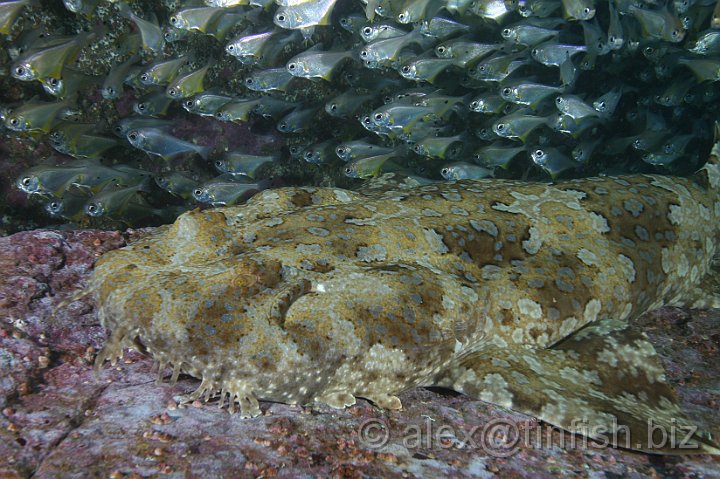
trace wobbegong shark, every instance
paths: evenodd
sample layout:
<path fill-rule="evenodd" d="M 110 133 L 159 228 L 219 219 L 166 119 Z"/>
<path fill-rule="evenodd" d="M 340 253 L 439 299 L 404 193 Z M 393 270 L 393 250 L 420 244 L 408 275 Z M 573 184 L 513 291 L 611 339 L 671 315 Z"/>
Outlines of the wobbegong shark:
<path fill-rule="evenodd" d="M 690 178 L 644 174 L 535 183 L 494 179 L 453 181 L 426 185 L 392 174 L 383 175 L 356 191 L 329 188 L 293 187 L 261 191 L 242 206 L 192 211 L 127 247 L 104 254 L 97 263 L 90 284 L 102 322 L 112 333 L 96 360 L 97 370 L 107 358 L 115 362 L 129 346 L 149 354 L 158 362 L 161 375 L 169 365 L 173 383 L 182 372 L 202 380 L 187 400 L 216 397 L 233 412 L 238 404 L 243 418 L 259 415 L 259 399 L 292 404 L 323 403 L 339 409 L 352 405 L 359 396 L 389 410 L 402 408 L 398 393 L 415 387 L 440 386 L 536 417 L 552 425 L 622 447 L 654 453 L 720 453 L 711 433 L 698 430 L 679 407 L 654 347 L 633 323 L 642 313 L 664 306 L 719 307 L 718 296 L 706 286 L 720 231 L 720 145 L 716 144 L 706 165 Z M 682 444 L 659 443 L 652 431 L 687 430 Z"/>

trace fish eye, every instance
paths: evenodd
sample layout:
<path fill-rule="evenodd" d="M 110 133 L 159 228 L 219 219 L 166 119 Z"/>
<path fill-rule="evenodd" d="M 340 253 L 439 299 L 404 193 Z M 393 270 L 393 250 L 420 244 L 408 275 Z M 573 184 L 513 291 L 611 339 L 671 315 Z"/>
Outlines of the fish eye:
<path fill-rule="evenodd" d="M 24 177 L 22 180 L 22 184 L 25 186 L 29 186 L 31 182 L 31 178 L 29 177 Z"/>
<path fill-rule="evenodd" d="M 139 103 L 138 102 L 137 106 L 140 111 L 144 111 L 146 108 L 146 104 L 143 102 Z"/>
<path fill-rule="evenodd" d="M 381 113 L 376 113 L 374 116 L 375 120 L 378 121 L 382 120 L 383 116 Z"/>
<path fill-rule="evenodd" d="M 364 26 L 362 33 L 365 35 L 369 36 L 373 31 L 371 27 L 367 26 L 365 28 Z"/>
<path fill-rule="evenodd" d="M 398 16 L 398 21 L 402 23 L 404 23 L 407 17 L 407 14 L 405 13 L 400 13 Z"/>
<path fill-rule="evenodd" d="M 444 54 L 447 50 L 448 49 L 444 46 L 438 46 L 436 49 L 436 53 L 440 55 Z"/>
<path fill-rule="evenodd" d="M 106 90 L 109 95 L 113 96 L 117 93 L 116 92 L 114 88 L 115 87 L 108 87 Z"/>
<path fill-rule="evenodd" d="M 228 45 L 227 45 L 226 49 L 229 51 L 233 51 L 235 48 L 234 44 L 230 44 Z"/>
<path fill-rule="evenodd" d="M 369 125 L 371 122 L 369 117 L 367 116 L 365 117 L 364 117 L 362 121 L 363 121 L 364 124 Z"/>
<path fill-rule="evenodd" d="M 540 52 L 539 49 L 536 48 L 531 51 L 531 55 L 534 57 L 538 56 Z"/>
<path fill-rule="evenodd" d="M 196 189 L 193 191 L 193 195 L 196 197 L 198 197 L 202 196 L 202 192 L 203 193 L 201 189 Z"/>
<path fill-rule="evenodd" d="M 586 15 L 589 15 L 592 11 L 592 9 L 588 7 L 586 7 L 583 9 L 583 13 Z"/>
<path fill-rule="evenodd" d="M 535 157 L 539 158 L 543 156 L 544 156 L 544 151 L 540 149 L 536 149 L 534 153 Z"/>
<path fill-rule="evenodd" d="M 442 168 L 441 173 L 442 176 L 448 176 L 450 172 L 449 168 Z"/>
<path fill-rule="evenodd" d="M 346 17 L 342 18 L 341 17 L 340 23 L 342 26 L 346 26 L 349 25 L 349 21 L 348 18 L 344 18 Z"/>
<path fill-rule="evenodd" d="M 219 160 L 215 161 L 216 168 L 217 167 L 222 167 L 223 163 L 222 160 Z"/>
<path fill-rule="evenodd" d="M 174 88 L 170 88 L 168 91 L 168 95 L 172 96 L 176 96 L 178 93 L 178 91 Z"/>
<path fill-rule="evenodd" d="M 312 159 L 314 152 L 312 151 L 307 151 L 306 153 L 305 151 L 304 158 L 307 160 Z"/>
<path fill-rule="evenodd" d="M 56 210 L 54 209 L 59 209 L 60 205 L 60 203 L 56 201 L 52 201 L 50 204 L 50 208 Z"/>
<path fill-rule="evenodd" d="M 245 80 L 246 84 L 250 85 L 254 83 L 254 80 L 252 78 L 248 78 Z"/>
<path fill-rule="evenodd" d="M 330 105 L 330 110 L 335 111 L 337 110 L 337 104 L 334 103 Z"/>
<path fill-rule="evenodd" d="M 286 20 L 286 18 L 284 14 L 277 14 L 276 16 L 276 20 L 281 23 L 284 23 Z"/>
<path fill-rule="evenodd" d="M 128 139 L 132 141 L 134 141 L 136 140 L 138 136 L 136 132 L 132 132 L 128 134 Z"/>
<path fill-rule="evenodd" d="M 185 106 L 188 108 L 190 108 L 192 107 L 194 103 L 193 100 L 186 100 L 185 102 Z"/>
<path fill-rule="evenodd" d="M 680 31 L 676 29 L 671 32 L 671 36 L 674 38 L 678 38 L 680 35 Z"/>
<path fill-rule="evenodd" d="M 287 68 L 290 70 L 295 70 L 297 65 L 295 63 L 291 63 L 289 64 L 288 64 Z"/>
<path fill-rule="evenodd" d="M 144 73 L 140 76 L 140 80 L 143 82 L 148 82 L 150 79 L 149 75 L 148 75 L 145 73 Z"/>
<path fill-rule="evenodd" d="M 506 129 L 506 125 L 503 123 L 498 123 L 496 127 L 498 131 L 502 131 Z"/>
<path fill-rule="evenodd" d="M 564 99 L 562 97 L 558 96 L 555 101 L 556 101 L 556 104 L 561 105 L 564 101 Z"/>
<path fill-rule="evenodd" d="M 16 75 L 20 76 L 24 75 L 25 71 L 26 70 L 22 67 L 16 67 L 15 70 Z"/>
<path fill-rule="evenodd" d="M 510 36 L 512 32 L 511 31 L 509 28 L 506 28 L 502 30 L 501 35 L 506 38 Z"/>
<path fill-rule="evenodd" d="M 610 35 L 608 38 L 608 40 L 609 42 L 614 44 L 616 40 L 616 37 L 614 35 Z"/>
<path fill-rule="evenodd" d="M 178 17 L 172 16 L 169 20 L 171 24 L 175 25 L 179 23 Z"/>
<path fill-rule="evenodd" d="M 287 128 L 287 123 L 285 122 L 281 122 L 278 124 L 278 128 L 281 130 L 286 130 Z"/>
<path fill-rule="evenodd" d="M 505 87 L 502 92 L 504 96 L 510 96 L 510 95 L 512 91 L 509 87 Z"/>
<path fill-rule="evenodd" d="M 604 111 L 606 109 L 606 105 L 605 101 L 600 101 L 597 106 L 599 110 Z"/>
<path fill-rule="evenodd" d="M 402 72 L 402 73 L 406 73 L 406 74 L 410 73 L 411 67 L 407 65 L 406 65 L 401 68 Z"/>
<path fill-rule="evenodd" d="M 89 213 L 93 213 L 97 211 L 98 207 L 93 203 L 92 203 L 87 206 L 87 209 Z"/>
<path fill-rule="evenodd" d="M 348 175 L 352 173 L 352 169 L 348 167 L 344 169 L 345 175 L 346 173 Z"/>
<path fill-rule="evenodd" d="M 347 149 L 344 147 L 339 147 L 336 149 L 336 153 L 341 156 L 346 154 L 347 153 Z"/>
<path fill-rule="evenodd" d="M 360 56 L 363 58 L 365 58 L 369 56 L 369 54 L 367 50 L 363 50 L 360 52 Z"/>
<path fill-rule="evenodd" d="M 481 72 L 485 72 L 487 70 L 487 66 L 485 65 L 479 65 L 477 68 L 478 71 Z"/>
<path fill-rule="evenodd" d="M 60 82 L 58 79 L 54 78 L 50 78 L 49 80 L 49 84 L 53 87 L 57 87 L 58 86 Z"/>
<path fill-rule="evenodd" d="M 10 124 L 14 126 L 16 126 L 20 123 L 19 122 L 17 118 L 11 118 L 10 120 Z"/>
<path fill-rule="evenodd" d="M 480 107 L 480 102 L 476 100 L 470 103 L 470 108 L 473 109 L 479 109 Z"/>

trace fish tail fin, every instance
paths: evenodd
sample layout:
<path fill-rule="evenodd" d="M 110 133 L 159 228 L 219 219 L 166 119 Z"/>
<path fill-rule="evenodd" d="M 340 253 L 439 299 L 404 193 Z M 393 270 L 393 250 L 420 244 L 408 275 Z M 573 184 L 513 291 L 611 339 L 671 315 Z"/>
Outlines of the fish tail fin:
<path fill-rule="evenodd" d="M 213 150 L 213 146 L 198 146 L 196 150 L 199 155 L 205 160 L 207 160 L 211 154 Z"/>
<path fill-rule="evenodd" d="M 529 349 L 518 345 L 500 346 L 484 346 L 460 358 L 436 379 L 436 385 L 449 388 L 506 408 L 532 415 L 551 425 L 593 440 L 581 444 L 605 446 L 609 445 L 652 453 L 683 454 L 720 454 L 720 446 L 685 417 L 670 386 L 665 382 L 665 371 L 652 344 L 640 333 L 631 329 L 622 321 L 602 321 L 577 332 L 572 336 L 548 349 Z"/>

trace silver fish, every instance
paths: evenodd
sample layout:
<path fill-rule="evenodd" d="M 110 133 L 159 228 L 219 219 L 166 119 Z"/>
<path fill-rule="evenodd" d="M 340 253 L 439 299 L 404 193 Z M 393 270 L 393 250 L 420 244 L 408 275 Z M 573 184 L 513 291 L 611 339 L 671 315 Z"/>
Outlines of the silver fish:
<path fill-rule="evenodd" d="M 162 130 L 154 128 L 140 128 L 128 132 L 126 136 L 131 145 L 150 154 L 162 157 L 163 159 L 168 160 L 180 155 L 190 153 L 195 153 L 201 156 L 203 159 L 207 159 L 213 147 L 197 145 L 177 138 L 169 134 Z"/>

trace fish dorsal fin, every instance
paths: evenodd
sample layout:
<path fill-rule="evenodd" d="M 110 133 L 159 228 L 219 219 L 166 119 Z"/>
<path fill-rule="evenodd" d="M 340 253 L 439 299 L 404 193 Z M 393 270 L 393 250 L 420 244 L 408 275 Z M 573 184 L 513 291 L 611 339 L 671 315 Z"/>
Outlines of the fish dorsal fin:
<path fill-rule="evenodd" d="M 532 415 L 554 426 L 595 439 L 599 443 L 652 453 L 687 454 L 720 454 L 720 447 L 683 415 L 672 390 L 665 380 L 665 372 L 653 346 L 644 335 L 617 321 L 602 321 L 583 329 L 549 349 L 528 349 L 519 345 L 488 346 L 461 358 L 440 377 L 437 384 L 501 406 Z"/>

